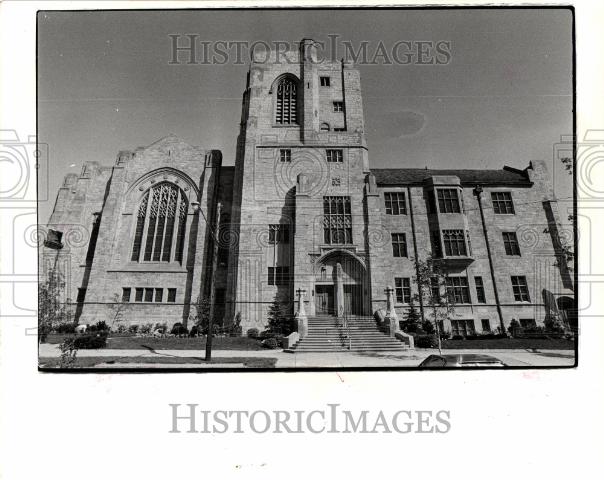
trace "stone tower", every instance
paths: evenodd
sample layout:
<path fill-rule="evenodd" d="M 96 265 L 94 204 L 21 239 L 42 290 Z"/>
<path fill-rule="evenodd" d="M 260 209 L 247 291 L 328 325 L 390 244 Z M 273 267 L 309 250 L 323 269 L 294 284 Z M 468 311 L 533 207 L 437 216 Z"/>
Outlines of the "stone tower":
<path fill-rule="evenodd" d="M 295 307 L 295 293 L 299 288 L 306 291 L 306 309 L 309 314 L 370 313 L 370 297 L 366 210 L 364 206 L 365 183 L 370 170 L 365 136 L 359 71 L 350 63 L 317 59 L 317 46 L 313 40 L 303 38 L 297 51 L 261 53 L 252 59 L 244 95 L 235 171 L 227 296 L 234 301 L 226 318 L 240 318 L 243 329 L 255 327 L 261 329 L 266 323 L 269 306 L 276 301 L 291 313 Z"/>

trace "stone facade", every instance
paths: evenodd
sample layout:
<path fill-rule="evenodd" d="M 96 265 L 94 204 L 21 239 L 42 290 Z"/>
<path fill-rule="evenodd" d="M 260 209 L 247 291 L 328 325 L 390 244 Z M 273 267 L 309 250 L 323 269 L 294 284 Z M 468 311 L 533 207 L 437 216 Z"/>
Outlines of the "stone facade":
<path fill-rule="evenodd" d="M 78 322 L 92 323 L 116 318 L 128 323 L 187 323 L 198 298 L 207 296 L 213 300 L 216 321 L 225 325 L 240 321 L 244 333 L 250 328 L 264 329 L 268 310 L 277 301 L 291 314 L 297 309 L 297 292 L 303 289 L 307 315 L 371 315 L 386 305 L 385 289 L 396 286 L 395 312 L 403 320 L 410 308 L 409 296 L 417 292 L 413 279 L 420 259 L 438 256 L 452 277 L 467 278 L 466 296 L 444 328 L 480 331 L 508 325 L 512 319 L 542 324 L 546 314 L 564 314 L 573 296 L 572 275 L 566 269 L 562 249 L 567 232 L 563 233 L 544 161 L 532 162 L 524 169 L 505 167 L 501 170 L 370 169 L 361 96 L 360 72 L 351 63 L 318 61 L 313 40 L 303 40 L 298 51 L 272 53 L 252 60 L 243 97 L 242 115 L 234 167 L 222 167 L 221 152 L 190 146 L 171 135 L 145 148 L 120 153 L 113 168 L 86 163 L 80 176 L 69 174 L 59 194 L 48 228 L 63 232 L 64 248 L 41 248 L 42 260 L 46 271 L 61 265 L 66 277 L 66 294 L 77 307 Z M 177 230 L 180 220 L 169 227 L 160 214 L 150 218 L 152 195 L 164 184 L 167 209 L 184 208 L 186 218 L 181 259 L 175 254 L 177 240 L 166 231 Z M 529 297 L 515 295 L 511 277 L 524 277 Z M 496 213 L 497 198 L 510 199 L 514 212 Z M 463 232 L 451 253 L 447 235 Z M 153 224 L 163 232 L 145 243 Z M 477 276 L 481 278 L 485 298 L 478 298 Z M 518 244 L 510 247 L 508 234 L 514 233 Z M 135 249 L 140 216 L 139 253 Z M 177 289 L 168 302 L 168 289 Z"/>

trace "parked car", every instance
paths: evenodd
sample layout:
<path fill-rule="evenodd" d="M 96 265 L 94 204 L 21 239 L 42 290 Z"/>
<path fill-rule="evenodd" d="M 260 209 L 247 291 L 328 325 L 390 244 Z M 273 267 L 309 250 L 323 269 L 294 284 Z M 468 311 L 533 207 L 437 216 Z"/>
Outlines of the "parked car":
<path fill-rule="evenodd" d="M 419 367 L 426 368 L 445 368 L 468 367 L 504 367 L 507 365 L 497 358 L 490 355 L 467 353 L 462 353 L 458 354 L 430 355 L 419 364 Z"/>

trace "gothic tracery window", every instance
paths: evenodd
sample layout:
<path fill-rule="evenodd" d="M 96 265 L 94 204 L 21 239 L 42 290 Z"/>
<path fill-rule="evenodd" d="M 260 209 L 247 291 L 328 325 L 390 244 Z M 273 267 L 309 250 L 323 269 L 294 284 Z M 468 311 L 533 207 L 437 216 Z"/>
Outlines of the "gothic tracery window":
<path fill-rule="evenodd" d="M 289 77 L 285 77 L 279 81 L 277 88 L 276 111 L 276 116 L 275 120 L 277 124 L 297 124 L 297 85 L 295 80 Z"/>
<path fill-rule="evenodd" d="M 188 205 L 187 199 L 181 189 L 175 185 L 167 182 L 163 182 L 153 186 L 145 193 L 138 208 L 131 260 L 137 262 L 143 261 L 148 262 L 182 262 L 186 225 Z"/>

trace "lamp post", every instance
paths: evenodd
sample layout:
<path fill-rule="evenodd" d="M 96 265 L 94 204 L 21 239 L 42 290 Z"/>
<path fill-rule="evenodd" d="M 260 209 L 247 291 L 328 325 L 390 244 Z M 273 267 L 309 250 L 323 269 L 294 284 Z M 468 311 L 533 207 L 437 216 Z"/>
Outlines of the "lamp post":
<path fill-rule="evenodd" d="M 300 288 L 295 291 L 298 297 L 298 308 L 295 316 L 298 333 L 301 339 L 306 336 L 308 328 L 307 323 L 308 323 L 308 319 L 305 311 L 304 298 L 307 290 Z"/>
<path fill-rule="evenodd" d="M 387 305 L 386 309 L 387 311 L 386 316 L 386 320 L 388 320 L 389 328 L 389 334 L 391 337 L 395 336 L 395 332 L 399 330 L 398 317 L 396 311 L 394 307 L 394 294 L 395 290 L 391 286 L 387 286 L 387 288 L 383 291 L 386 295 L 387 301 Z"/>

